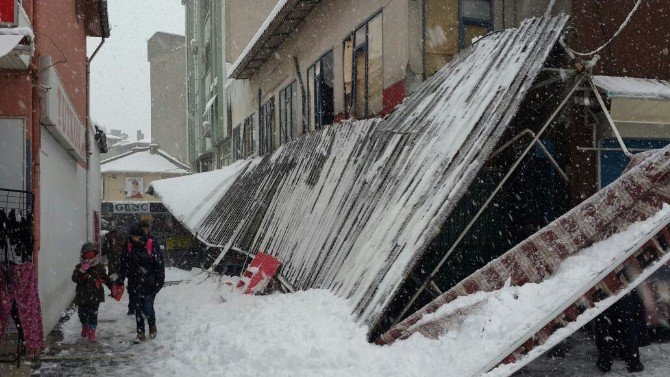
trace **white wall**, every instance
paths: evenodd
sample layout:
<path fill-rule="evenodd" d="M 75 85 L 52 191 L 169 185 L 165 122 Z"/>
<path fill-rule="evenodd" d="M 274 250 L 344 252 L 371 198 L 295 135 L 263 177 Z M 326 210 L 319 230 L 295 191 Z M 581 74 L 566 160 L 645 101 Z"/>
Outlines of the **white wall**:
<path fill-rule="evenodd" d="M 41 223 L 41 238 L 38 265 L 39 287 L 45 333 L 51 330 L 58 322 L 64 310 L 73 301 L 75 285 L 71 280 L 71 272 L 78 261 L 80 248 L 87 239 L 87 222 L 86 205 L 87 199 L 86 178 L 87 172 L 54 138 L 46 129 L 42 127 L 41 164 Z"/>
<path fill-rule="evenodd" d="M 93 212 L 97 211 L 100 216 L 101 208 L 102 192 L 101 187 L 100 156 L 100 150 L 94 138 L 94 132 L 92 131 L 88 134 L 90 148 L 89 165 L 87 173 L 88 175 L 87 191 L 88 211 L 88 241 L 95 243 L 99 241 L 94 238 L 96 231 L 93 227 Z"/>

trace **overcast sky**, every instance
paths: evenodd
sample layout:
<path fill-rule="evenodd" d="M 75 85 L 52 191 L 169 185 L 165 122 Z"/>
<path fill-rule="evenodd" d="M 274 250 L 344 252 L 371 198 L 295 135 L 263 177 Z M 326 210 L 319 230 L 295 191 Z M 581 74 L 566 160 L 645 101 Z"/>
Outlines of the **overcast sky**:
<path fill-rule="evenodd" d="M 109 17 L 111 28 L 111 35 L 91 64 L 91 115 L 94 121 L 108 129 L 120 129 L 129 134 L 133 141 L 139 128 L 149 137 L 150 133 L 150 103 L 149 64 L 147 60 L 147 40 L 157 31 L 169 32 L 183 35 L 185 20 L 184 10 L 180 0 L 108 0 Z M 89 54 L 97 47 L 100 39 L 90 38 L 88 42 Z"/>

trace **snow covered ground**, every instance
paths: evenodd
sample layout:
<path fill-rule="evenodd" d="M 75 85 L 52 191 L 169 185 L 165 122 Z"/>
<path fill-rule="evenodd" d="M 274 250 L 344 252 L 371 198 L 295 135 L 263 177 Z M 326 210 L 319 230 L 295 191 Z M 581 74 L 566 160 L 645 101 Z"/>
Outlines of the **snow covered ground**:
<path fill-rule="evenodd" d="M 245 296 L 232 289 L 223 279 L 202 273 L 169 269 L 167 281 L 186 280 L 179 284 L 165 287 L 158 296 L 156 301 L 159 335 L 157 339 L 138 345 L 130 344 L 134 334 L 134 318 L 126 316 L 127 297 L 120 303 L 108 299 L 100 308 L 99 343 L 92 345 L 79 338 L 80 325 L 75 314 L 62 325 L 63 340 L 47 351 L 48 355 L 36 374 L 46 376 L 266 376 L 464 376 L 459 366 L 476 356 L 455 348 L 448 337 L 435 341 L 416 335 L 407 340 L 383 348 L 366 342 L 366 329 L 357 325 L 351 316 L 350 303 L 324 290 L 313 290 L 292 294 L 261 296 Z M 567 359 L 541 359 L 522 372 L 524 376 L 595 376 L 600 374 L 593 365 L 594 344 L 583 341 Z M 670 369 L 670 344 L 650 346 L 643 350 L 643 360 L 649 369 L 637 377 L 667 376 Z M 622 365 L 615 364 L 615 370 L 622 370 Z"/>

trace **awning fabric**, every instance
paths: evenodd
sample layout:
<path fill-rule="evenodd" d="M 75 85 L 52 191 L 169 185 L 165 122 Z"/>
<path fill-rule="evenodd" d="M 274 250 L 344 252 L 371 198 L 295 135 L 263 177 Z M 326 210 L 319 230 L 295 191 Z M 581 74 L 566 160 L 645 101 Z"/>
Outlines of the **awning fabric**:
<path fill-rule="evenodd" d="M 3 57 L 11 52 L 14 48 L 18 46 L 20 42 L 24 37 L 24 35 L 0 35 L 0 57 Z"/>
<path fill-rule="evenodd" d="M 659 99 L 670 100 L 670 82 L 663 80 L 648 79 L 629 77 L 601 76 L 594 76 L 593 80 L 596 86 L 604 90 L 609 98 L 629 98 L 652 99 Z"/>

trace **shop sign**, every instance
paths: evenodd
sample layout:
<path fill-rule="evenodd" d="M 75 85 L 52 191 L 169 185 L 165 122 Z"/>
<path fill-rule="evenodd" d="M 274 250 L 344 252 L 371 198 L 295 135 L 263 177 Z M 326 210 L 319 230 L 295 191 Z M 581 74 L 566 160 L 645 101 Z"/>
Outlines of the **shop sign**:
<path fill-rule="evenodd" d="M 146 214 L 150 213 L 150 202 L 111 202 L 111 209 L 110 213 L 121 214 Z"/>
<path fill-rule="evenodd" d="M 0 0 L 0 27 L 16 27 L 18 24 L 18 8 L 19 10 L 18 0 Z"/>
<path fill-rule="evenodd" d="M 42 123 L 54 136 L 63 146 L 67 150 L 76 158 L 80 161 L 86 161 L 86 131 L 85 126 L 81 121 L 57 73 L 56 69 L 52 66 L 50 57 L 41 57 L 40 64 L 43 70 L 40 76 L 40 80 L 42 85 L 46 90 L 41 99 L 42 111 Z"/>

